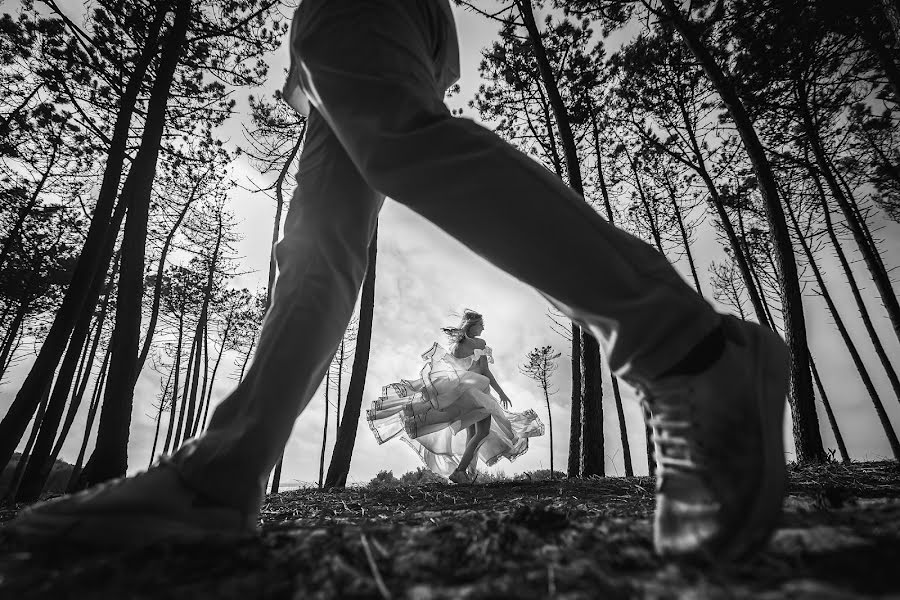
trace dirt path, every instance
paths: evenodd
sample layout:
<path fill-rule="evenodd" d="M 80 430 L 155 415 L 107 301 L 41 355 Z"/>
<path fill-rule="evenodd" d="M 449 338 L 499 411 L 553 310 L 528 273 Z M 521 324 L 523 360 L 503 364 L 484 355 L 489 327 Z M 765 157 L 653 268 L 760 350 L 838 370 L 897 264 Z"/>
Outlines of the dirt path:
<path fill-rule="evenodd" d="M 784 520 L 769 548 L 749 564 L 717 568 L 661 561 L 652 554 L 649 519 L 653 505 L 652 482 L 646 478 L 497 483 L 464 488 L 437 485 L 380 489 L 357 488 L 334 493 L 302 490 L 270 496 L 262 514 L 263 533 L 233 545 L 160 546 L 120 555 L 74 553 L 63 548 L 46 556 L 31 555 L 0 539 L 0 598 L 192 598 L 458 598 L 807 598 L 819 600 L 865 597 L 900 597 L 900 469 L 894 462 L 793 469 Z M 3 521 L 15 514 L 9 509 L 0 515 Z"/>

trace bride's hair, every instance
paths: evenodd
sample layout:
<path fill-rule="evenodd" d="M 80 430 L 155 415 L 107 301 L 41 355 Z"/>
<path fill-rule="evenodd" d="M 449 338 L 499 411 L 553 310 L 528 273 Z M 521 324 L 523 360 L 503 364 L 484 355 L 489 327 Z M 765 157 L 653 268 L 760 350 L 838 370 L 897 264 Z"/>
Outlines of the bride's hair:
<path fill-rule="evenodd" d="M 469 329 L 478 322 L 482 320 L 483 316 L 479 313 L 470 309 L 464 309 L 459 325 L 456 327 L 443 327 L 442 330 L 448 337 L 450 344 L 456 344 L 463 340 L 468 334 Z"/>

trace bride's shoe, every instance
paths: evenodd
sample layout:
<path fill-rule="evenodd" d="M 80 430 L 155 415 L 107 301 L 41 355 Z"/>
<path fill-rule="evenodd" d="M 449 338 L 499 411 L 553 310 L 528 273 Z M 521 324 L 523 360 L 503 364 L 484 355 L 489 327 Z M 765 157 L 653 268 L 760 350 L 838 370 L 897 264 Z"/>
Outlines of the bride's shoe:
<path fill-rule="evenodd" d="M 471 479 L 469 477 L 465 471 L 456 470 L 451 473 L 451 475 L 447 478 L 452 482 L 459 485 L 471 485 L 475 482 Z"/>

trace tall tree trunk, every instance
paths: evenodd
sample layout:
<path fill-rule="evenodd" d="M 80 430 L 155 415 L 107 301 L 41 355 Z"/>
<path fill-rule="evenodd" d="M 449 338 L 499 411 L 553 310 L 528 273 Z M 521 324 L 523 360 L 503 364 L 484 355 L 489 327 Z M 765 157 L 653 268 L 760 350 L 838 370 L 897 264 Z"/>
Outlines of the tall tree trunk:
<path fill-rule="evenodd" d="M 808 142 L 820 174 L 825 180 L 830 192 L 844 215 L 846 224 L 852 233 L 875 284 L 893 327 L 896 336 L 900 341 L 900 304 L 894 291 L 888 274 L 876 250 L 869 241 L 848 198 L 844 192 L 831 168 L 817 128 L 814 123 L 804 85 L 798 85 L 798 98 Z"/>
<path fill-rule="evenodd" d="M 582 350 L 582 368 L 583 428 L 582 450 L 583 454 L 582 477 L 605 476 L 605 461 L 602 398 L 602 377 L 599 346 L 597 340 L 591 336 L 582 332 L 581 344 Z"/>
<path fill-rule="evenodd" d="M 207 388 L 209 384 L 209 341 L 208 320 L 204 329 L 203 342 L 203 349 L 204 353 L 203 358 L 204 363 L 202 379 L 202 383 L 198 399 L 198 403 L 196 415 L 191 432 L 191 437 L 196 436 L 199 428 L 205 401 L 207 397 Z"/>
<path fill-rule="evenodd" d="M 817 188 L 827 233 L 846 278 L 850 289 L 867 333 L 891 385 L 896 399 L 900 402 L 900 379 L 885 349 L 873 322 L 849 262 L 837 236 L 828 203 L 817 174 L 812 173 L 812 178 Z"/>
<path fill-rule="evenodd" d="M 786 203 L 787 211 L 790 217 L 800 243 L 806 255 L 817 284 L 833 318 L 836 326 L 842 338 L 871 399 L 874 407 L 890 444 L 895 459 L 900 460 L 900 443 L 875 387 L 837 308 L 831 297 L 811 249 L 803 236 L 795 214 L 791 208 L 790 203 Z M 836 430 L 836 425 L 832 422 L 832 427 Z M 829 420 L 833 419 L 833 415 L 829 415 Z"/>
<path fill-rule="evenodd" d="M 145 45 L 121 96 L 111 139 L 103 178 L 89 229 L 66 293 L 30 371 L 0 424 L 0 469 L 7 464 L 31 417 L 48 389 L 75 322 L 83 310 L 89 310 L 94 304 L 88 300 L 95 272 L 107 269 L 119 228 L 112 212 L 121 179 L 130 133 L 131 120 L 147 69 L 157 53 L 158 39 L 167 10 L 161 7 L 148 31 Z"/>
<path fill-rule="evenodd" d="M 332 458 L 326 477 L 325 486 L 343 488 L 346 484 L 361 411 L 365 381 L 368 367 L 373 320 L 377 253 L 377 227 L 368 248 L 368 266 L 361 293 L 356 349 L 340 429 L 335 442 Z"/>
<path fill-rule="evenodd" d="M 680 235 L 696 291 L 702 296 L 702 291 L 692 254 L 690 240 L 680 207 L 678 203 L 674 187 L 670 179 L 667 171 L 664 175 L 666 179 L 666 190 L 669 196 L 671 206 L 676 219 Z"/>
<path fill-rule="evenodd" d="M 175 435 L 172 442 L 172 449 L 175 450 L 182 444 L 184 433 L 186 430 L 185 422 L 186 418 L 188 397 L 190 392 L 190 383 L 194 366 L 198 343 L 198 340 L 195 334 L 192 339 L 191 347 L 189 353 L 184 376 L 184 385 L 181 394 L 181 399 Z"/>
<path fill-rule="evenodd" d="M 255 335 L 251 340 L 250 346 L 249 346 L 244 358 L 238 380 L 239 382 L 243 380 L 246 369 L 252 355 L 255 345 L 257 337 Z"/>
<path fill-rule="evenodd" d="M 16 334 L 11 343 L 10 351 L 4 362 L 0 363 L 0 380 L 1 382 L 3 377 L 11 365 L 16 353 L 21 345 L 24 332 L 20 330 Z"/>
<path fill-rule="evenodd" d="M 209 317 L 209 309 L 212 297 L 223 233 L 223 224 L 221 210 L 216 213 L 218 219 L 216 240 L 210 260 L 206 283 L 204 289 L 202 303 L 195 336 L 197 340 L 197 349 L 195 363 L 192 376 L 187 414 L 187 423 L 185 432 L 186 438 L 194 436 L 195 428 L 195 415 L 201 369 L 201 359 L 207 339 L 207 325 Z M 204 379 L 207 371 L 204 367 Z"/>
<path fill-rule="evenodd" d="M 339 432 L 341 407 L 342 387 L 342 374 L 345 356 L 345 348 L 346 336 L 341 342 L 339 353 L 337 388 L 336 391 L 336 423 Z"/>
<path fill-rule="evenodd" d="M 151 91 L 141 144 L 123 190 L 123 196 L 128 199 L 128 214 L 125 225 L 117 301 L 117 318 L 111 341 L 112 354 L 107 388 L 101 411 L 95 450 L 82 475 L 86 482 L 95 483 L 123 475 L 127 468 L 127 453 L 134 389 L 137 377 L 138 348 L 140 340 L 141 310 L 143 287 L 144 259 L 151 192 L 162 135 L 165 126 L 166 110 L 172 82 L 184 49 L 186 36 L 191 16 L 191 0 L 178 0 L 174 5 L 174 18 L 160 58 L 157 76 Z"/>
<path fill-rule="evenodd" d="M 158 322 L 162 293 L 164 286 L 164 275 L 166 262 L 174 237 L 197 195 L 198 190 L 206 175 L 197 181 L 184 205 L 179 213 L 173 226 L 167 234 L 162 247 L 157 268 L 154 289 L 146 335 L 139 356 L 138 363 L 136 368 L 138 373 L 142 370 L 150 351 Z"/>
<path fill-rule="evenodd" d="M 581 336 L 579 327 L 572 323 L 571 330 L 571 382 L 572 386 L 570 420 L 570 438 L 567 471 L 567 476 L 573 478 L 582 476 L 582 445 L 583 411 L 581 377 Z"/>
<path fill-rule="evenodd" d="M 305 120 L 297 140 L 280 172 L 275 184 L 276 202 L 276 212 L 273 227 L 265 304 L 265 312 L 270 306 L 275 283 L 276 265 L 275 246 L 280 236 L 281 223 L 284 204 L 283 185 L 291 164 L 302 146 L 307 124 Z M 283 460 L 283 453 L 274 470 L 271 491 L 277 494 Z M 243 368 L 240 375 L 243 379 Z M 248 362 L 245 360 L 244 368 Z M 249 350 L 247 356 L 249 359 Z"/>
<path fill-rule="evenodd" d="M 30 459 L 32 448 L 38 434 L 39 429 L 44 416 L 49 396 L 49 393 L 45 395 L 44 400 L 39 406 L 30 435 L 22 452 L 6 493 L 5 498 L 12 502 L 17 498 L 20 485 Z"/>
<path fill-rule="evenodd" d="M 515 0 L 531 42 L 531 46 L 542 82 L 553 113 L 565 159 L 568 184 L 584 198 L 584 188 L 577 148 L 568 112 L 561 96 L 553 69 L 548 57 L 533 14 L 532 0 Z M 579 353 L 572 355 L 582 357 L 578 368 L 582 371 L 580 384 L 583 395 L 581 401 L 584 420 L 581 443 L 582 453 L 590 460 L 590 464 L 584 464 L 582 475 L 603 474 L 603 432 L 602 421 L 598 426 L 592 419 L 602 419 L 602 386 L 601 371 L 599 365 L 599 347 L 595 339 L 579 328 L 578 333 L 581 337 Z"/>
<path fill-rule="evenodd" d="M 81 357 L 87 345 L 86 340 L 93 318 L 93 311 L 86 311 L 79 318 L 74 329 L 64 358 L 48 401 L 45 407 L 40 429 L 37 436 L 28 465 L 23 475 L 16 499 L 20 502 L 31 502 L 38 498 L 49 475 L 53 465 L 50 459 L 52 449 L 67 402 L 76 370 Z"/>
<path fill-rule="evenodd" d="M 741 243 L 736 234 L 730 218 L 725 208 L 725 203 L 707 167 L 703 149 L 696 135 L 695 126 L 683 102 L 678 102 L 678 107 L 689 143 L 694 162 L 669 153 L 675 158 L 694 170 L 704 183 L 709 195 L 709 202 L 716 213 L 734 254 L 734 258 L 742 277 L 748 295 L 759 323 L 770 328 L 774 329 L 774 323 L 769 323 L 762 301 L 754 284 L 751 269 Z M 666 149 L 658 144 L 659 148 Z"/>
<path fill-rule="evenodd" d="M 740 136 L 757 178 L 775 251 L 783 309 L 786 341 L 791 351 L 791 398 L 794 435 L 797 459 L 801 462 L 820 462 L 825 458 L 815 405 L 815 398 L 812 383 L 800 284 L 790 235 L 777 191 L 776 181 L 764 149 L 736 89 L 703 42 L 694 26 L 686 20 L 675 0 L 661 0 L 673 24 L 719 94 Z"/>
<path fill-rule="evenodd" d="M 896 0 L 880 0 L 881 7 L 890 25 L 893 35 L 895 44 L 900 45 L 900 3 Z"/>
<path fill-rule="evenodd" d="M 54 442 L 59 432 L 60 446 L 69 430 L 65 426 L 59 431 L 60 424 L 72 386 L 74 375 L 82 354 L 88 351 L 88 340 L 91 324 L 94 319 L 93 310 L 85 312 L 79 317 L 73 330 L 68 347 L 44 412 L 40 430 L 27 468 L 22 479 L 17 498 L 21 502 L 29 502 L 38 499 L 52 471 L 55 461 Z M 95 275 L 96 281 L 92 283 L 91 296 L 99 295 L 107 280 L 107 273 L 98 271 Z M 103 302 L 101 313 L 97 318 L 98 328 L 98 335 L 93 344 L 95 350 L 101 333 L 102 323 L 106 316 L 108 293 Z M 73 418 L 78 406 L 69 406 Z M 113 279 L 118 265 L 118 261 L 113 268 Z M 77 395 L 77 388 L 73 397 Z"/>
<path fill-rule="evenodd" d="M 851 461 L 832 408 L 825 389 L 818 372 L 814 359 L 811 357 L 810 363 L 812 371 L 813 378 L 819 392 L 830 424 L 843 462 L 848 465 Z"/>
<path fill-rule="evenodd" d="M 68 482 L 66 486 L 67 492 L 72 492 L 82 488 L 79 484 L 83 463 L 93 426 L 105 386 L 111 353 L 109 348 L 107 348 L 89 406 L 81 447 Z"/>
<path fill-rule="evenodd" d="M 95 334 L 87 361 L 87 366 L 84 377 L 78 386 L 72 398 L 59 435 L 52 452 L 50 462 L 54 463 L 58 456 L 73 424 L 87 388 L 98 348 L 101 341 L 109 307 L 109 301 L 118 267 L 118 258 L 116 258 L 108 286 L 102 301 Z"/>
<path fill-rule="evenodd" d="M 6 368 L 10 361 L 17 336 L 27 314 L 29 309 L 29 303 L 24 302 L 19 305 L 16 313 L 7 329 L 5 338 L 2 347 L 0 347 L 0 381 L 5 374 Z"/>
<path fill-rule="evenodd" d="M 627 476 L 633 476 L 633 467 L 623 405 L 617 377 L 610 370 L 610 377 L 616 409 L 620 433 L 620 440 L 622 448 L 625 474 Z M 607 218 L 610 224 L 615 224 L 615 219 L 603 170 L 599 136 L 599 128 L 595 113 L 591 111 L 592 126 L 597 175 Z"/>
<path fill-rule="evenodd" d="M 172 379 L 172 371 L 170 370 L 163 392 L 160 398 L 156 421 L 154 436 L 148 467 L 152 466 L 153 461 L 156 454 L 156 449 L 158 444 L 161 422 Z"/>
<path fill-rule="evenodd" d="M 629 163 L 635 178 L 635 184 L 637 189 L 648 220 L 655 246 L 660 254 L 665 255 L 662 245 L 661 238 L 647 200 L 640 182 L 639 175 L 635 164 L 629 155 Z M 647 423 L 650 417 L 649 413 L 645 415 L 645 435 L 648 466 L 648 474 L 655 477 L 656 469 L 656 448 L 653 442 L 652 430 Z M 645 411 L 650 410 L 645 407 Z"/>
<path fill-rule="evenodd" d="M 323 489 L 325 455 L 326 451 L 330 407 L 329 396 L 330 387 L 328 374 L 326 372 L 325 383 L 325 416 L 323 430 L 322 444 L 319 465 L 318 489 Z"/>
<path fill-rule="evenodd" d="M 216 359 L 211 375 L 204 405 L 204 412 L 200 432 L 206 429 L 208 413 L 218 370 L 223 356 L 228 343 L 229 335 L 233 326 L 234 318 L 234 314 L 230 313 L 226 321 L 225 329 L 222 336 L 222 345 Z"/>
<path fill-rule="evenodd" d="M 554 449 L 554 440 L 553 435 L 552 414 L 548 386 L 545 375 L 544 381 L 541 381 L 548 413 L 548 426 L 550 446 L 550 478 L 555 480 Z"/>
<path fill-rule="evenodd" d="M 174 381 L 169 409 L 169 417 L 165 442 L 163 448 L 163 454 L 168 454 L 170 449 L 175 450 L 171 445 L 178 402 L 177 401 L 178 395 L 181 364 L 181 359 L 184 331 L 184 322 L 183 313 L 179 313 L 178 318 L 178 328 L 175 357 L 173 363 Z"/>

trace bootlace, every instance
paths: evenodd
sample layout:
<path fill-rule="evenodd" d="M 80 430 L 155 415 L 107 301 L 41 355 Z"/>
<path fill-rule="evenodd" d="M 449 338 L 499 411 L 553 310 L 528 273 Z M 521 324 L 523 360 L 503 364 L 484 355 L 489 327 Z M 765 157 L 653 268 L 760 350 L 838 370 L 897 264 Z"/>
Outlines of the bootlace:
<path fill-rule="evenodd" d="M 685 472 L 702 473 L 707 469 L 708 457 L 703 444 L 698 433 L 699 425 L 694 413 L 694 406 L 691 400 L 692 391 L 690 386 L 674 386 L 655 390 L 652 394 L 646 389 L 639 389 L 641 403 L 647 417 L 647 423 L 651 430 L 652 440 L 656 449 L 656 455 L 658 466 L 658 481 L 660 486 L 664 477 L 673 472 Z"/>

